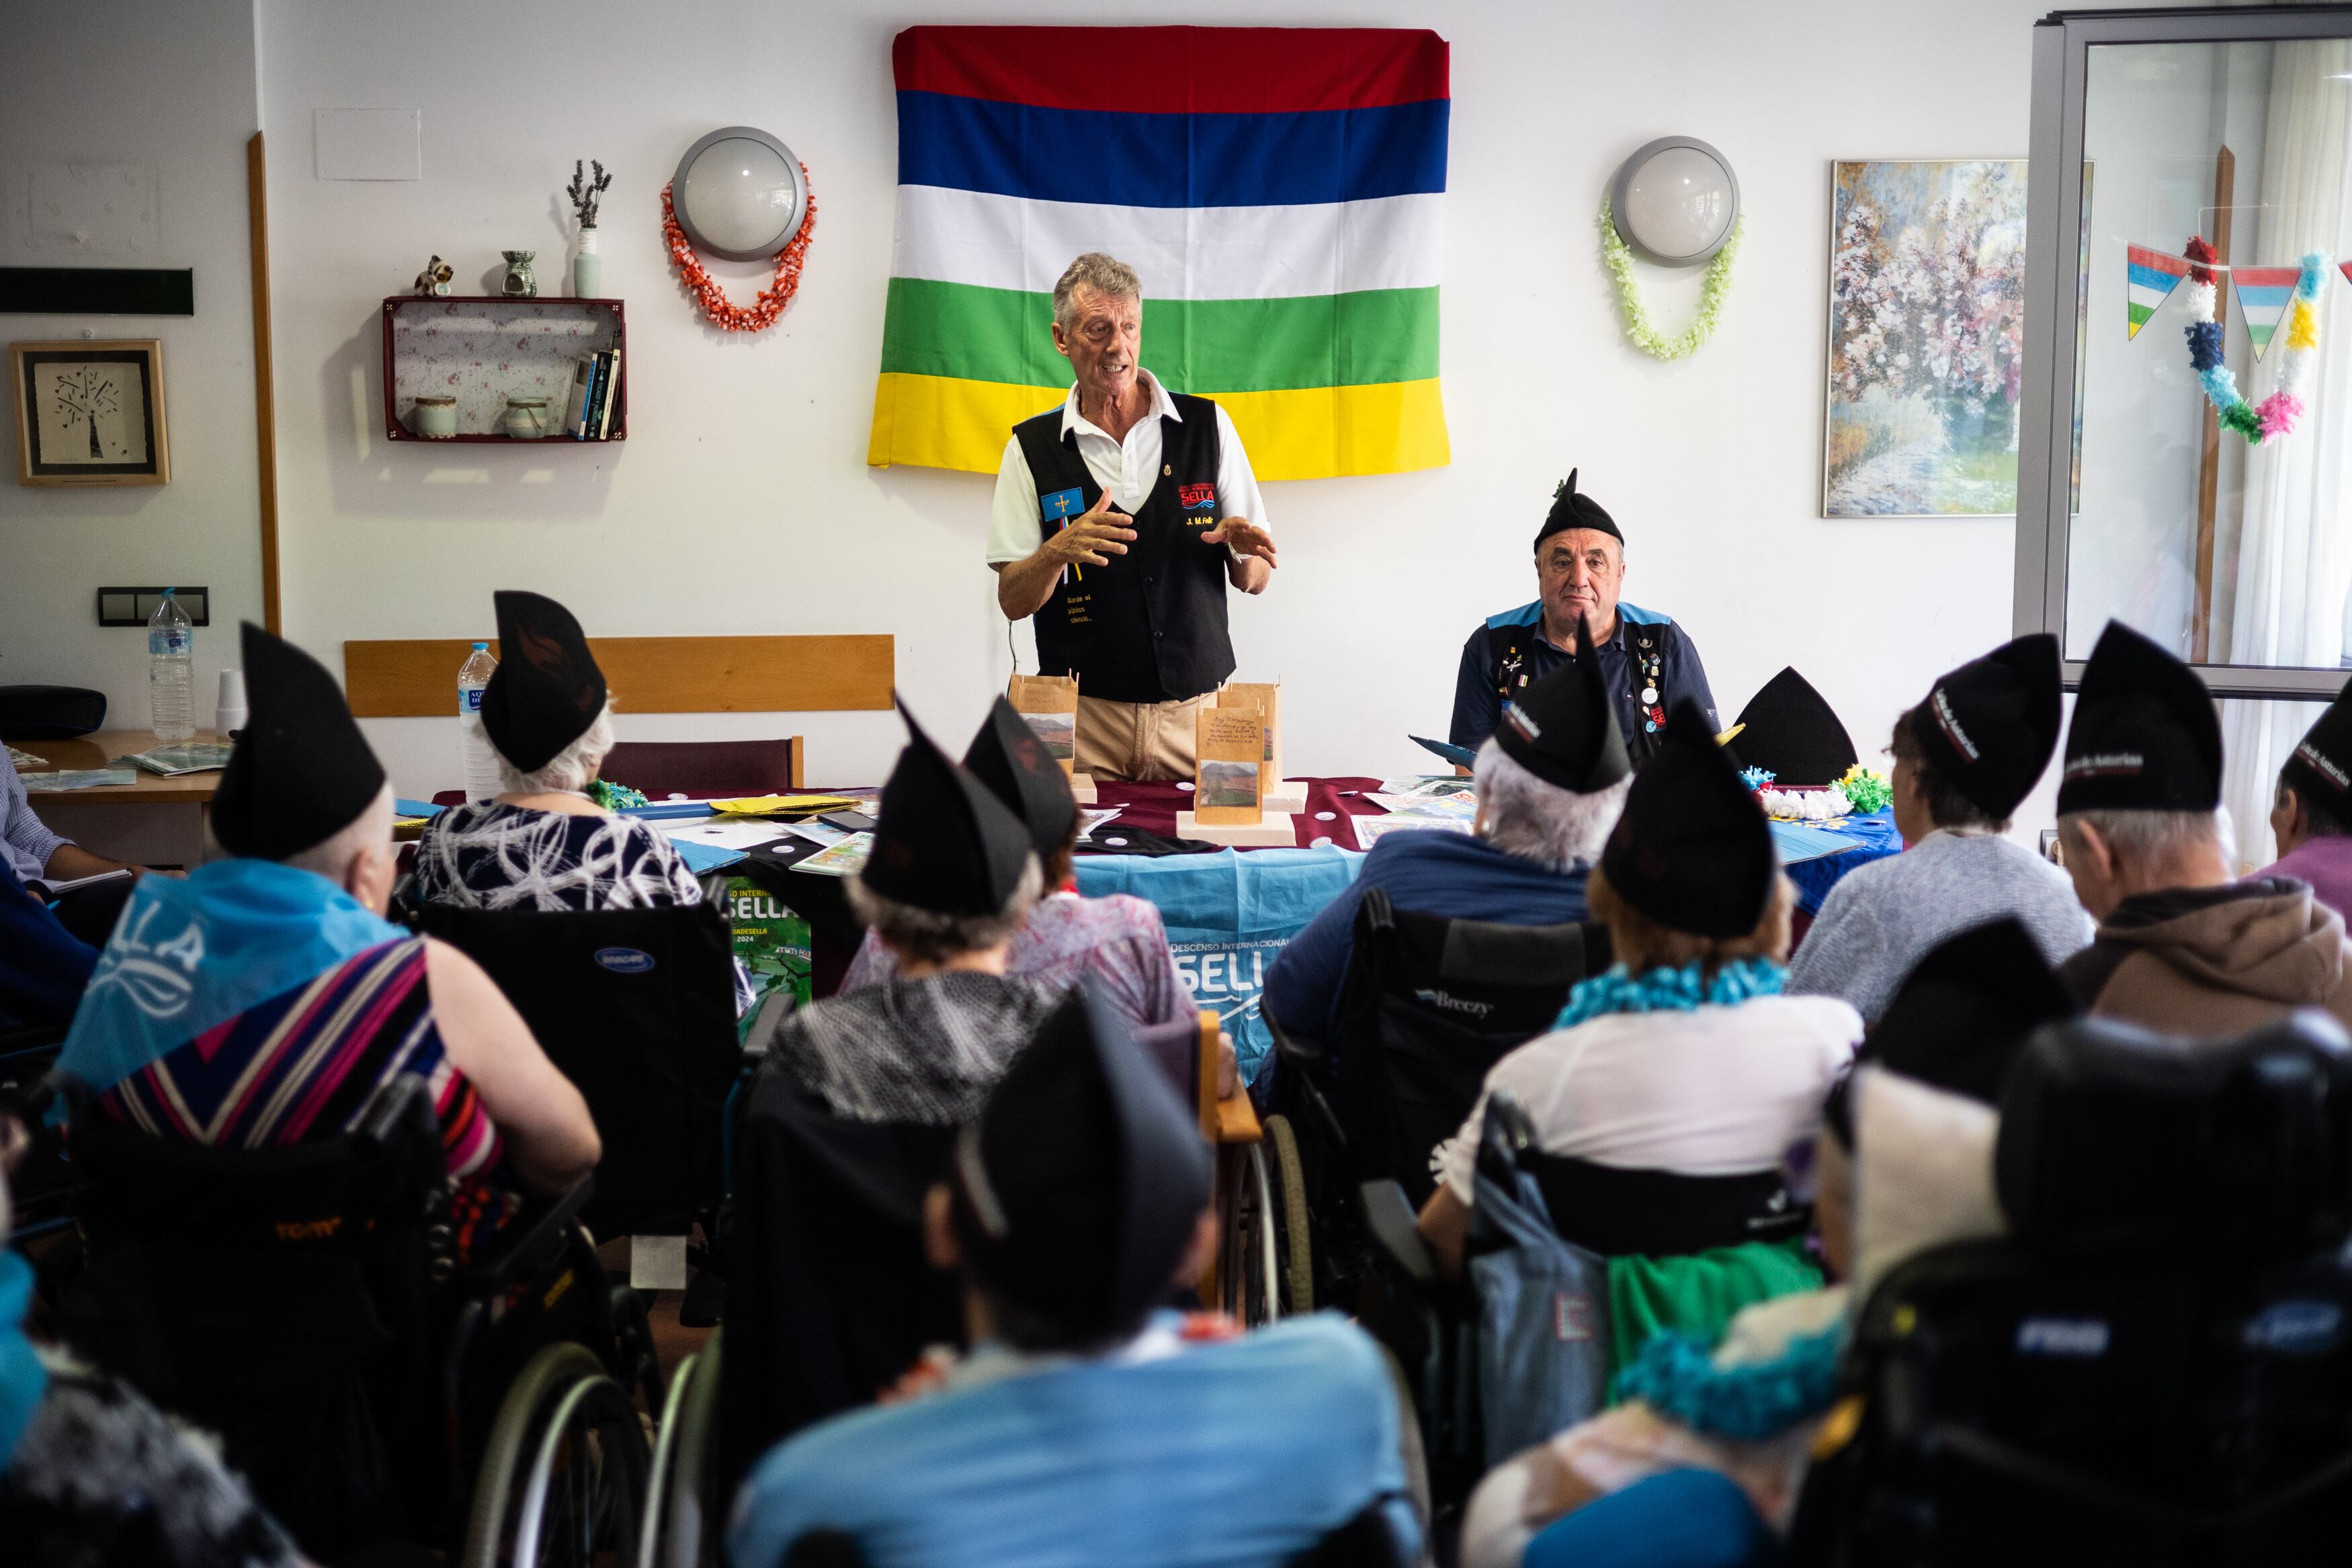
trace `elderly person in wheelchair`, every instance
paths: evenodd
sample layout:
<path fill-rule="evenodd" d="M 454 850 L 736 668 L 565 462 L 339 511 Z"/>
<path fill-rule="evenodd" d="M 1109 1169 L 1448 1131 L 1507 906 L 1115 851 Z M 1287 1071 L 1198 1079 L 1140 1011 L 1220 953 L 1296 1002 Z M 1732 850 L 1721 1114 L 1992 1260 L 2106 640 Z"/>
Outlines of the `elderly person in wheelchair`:
<path fill-rule="evenodd" d="M 1865 1071 L 1839 1082 L 1811 1158 L 1791 1163 L 1810 1171 L 1821 1255 L 1833 1284 L 1747 1306 L 1721 1332 L 1658 1333 L 1618 1379 L 1619 1404 L 1497 1465 L 1472 1497 L 1462 1536 L 1463 1568 L 1534 1568 L 1567 1561 L 1601 1568 L 1646 1562 L 1670 1541 L 1690 1568 L 1772 1560 L 1790 1529 L 1811 1459 L 1852 1433 L 1853 1419 L 1833 1415 L 1839 1355 L 1852 1311 L 1897 1260 L 1940 1242 L 1999 1230 L 1990 1188 L 1992 1110 L 2010 1067 L 2034 1030 L 2077 1010 L 2025 928 L 2006 919 L 1959 934 L 1928 953 L 1891 999 L 1864 1051 Z M 1869 1228 L 1855 1225 L 1858 1189 L 1866 1185 L 1873 1205 Z"/>
<path fill-rule="evenodd" d="M 425 1077 L 433 1088 L 461 1240 L 495 1228 L 520 1203 L 518 1187 L 560 1194 L 596 1166 L 601 1141 L 582 1096 L 548 1060 L 514 1009 L 469 957 L 436 940 L 415 937 L 383 919 L 394 874 L 391 788 L 328 671 L 294 646 L 247 623 L 241 635 L 253 716 L 226 768 L 211 814 L 212 831 L 229 854 L 179 879 L 142 878 L 95 969 L 59 1059 L 59 1071 L 96 1095 L 95 1111 L 163 1140 L 256 1148 L 326 1137 L 354 1126 L 379 1088 L 401 1073 Z"/>
<path fill-rule="evenodd" d="M 908 715 L 910 737 L 884 788 L 868 863 L 847 883 L 852 910 L 894 956 L 895 977 L 781 1015 L 751 1045 L 763 1048 L 770 1067 L 817 1100 L 834 1117 L 950 1127 L 967 1119 L 1064 993 L 1067 984 L 1007 973 L 1014 938 L 1038 896 L 1042 874 L 1027 827 L 982 782 L 945 755 Z"/>
<path fill-rule="evenodd" d="M 1097 977 L 1113 1006 L 1136 1029 L 1187 1021 L 1194 1015 L 1190 993 L 1179 973 L 1158 910 L 1147 901 L 1125 894 L 1089 899 L 1076 893 L 1072 868 L 1082 820 L 1066 774 L 1015 709 L 1000 695 L 965 753 L 963 766 L 1025 823 L 1042 867 L 1042 892 L 1013 939 L 1007 972 L 1071 986 L 1085 973 Z M 869 930 L 842 984 L 845 993 L 887 981 L 898 973 L 897 957 L 877 931 Z"/>
<path fill-rule="evenodd" d="M 1358 908 L 1367 892 L 1381 888 L 1395 907 L 1437 916 L 1528 925 L 1564 925 L 1587 918 L 1586 878 L 1624 803 L 1633 768 L 1586 626 L 1580 628 L 1579 656 L 1525 688 L 1477 755 L 1474 776 L 1478 809 L 1475 833 L 1411 832 L 1384 835 L 1366 857 L 1355 881 L 1286 945 L 1266 975 L 1262 1006 L 1292 1035 L 1334 1039 Z"/>
<path fill-rule="evenodd" d="M 481 722 L 499 757 L 503 792 L 488 800 L 450 808 L 433 818 L 417 845 L 415 894 L 421 902 L 492 909 L 576 911 L 636 909 L 699 904 L 702 888 L 667 838 L 644 821 L 610 811 L 590 795 L 614 737 L 606 683 L 577 621 L 562 603 L 534 593 L 499 591 L 493 597 L 503 659 L 482 695 Z"/>
<path fill-rule="evenodd" d="M 1307 1318 L 1243 1336 L 1227 1322 L 1159 1310 L 1214 1249 L 1208 1159 L 1194 1122 L 1091 978 L 1057 1008 L 958 1136 L 946 1178 L 928 1193 L 923 1231 L 933 1262 L 961 1274 L 972 1352 L 959 1362 L 919 1367 L 891 1402 L 818 1424 L 770 1450 L 744 1483 L 727 1544 L 736 1568 L 779 1568 L 788 1561 L 860 1563 L 875 1568 L 1059 1561 L 1127 1564 L 1285 1564 L 1339 1536 L 1363 1548 L 1350 1562 L 1405 1563 L 1417 1554 L 1421 1530 L 1405 1494 L 1397 1403 L 1378 1351 L 1360 1332 L 1333 1317 Z"/>
<path fill-rule="evenodd" d="M 1487 1074 L 1486 1092 L 1507 1087 L 1528 1109 L 1540 1152 L 1553 1161 L 1546 1196 L 1560 1235 L 1611 1260 L 1615 1360 L 1623 1361 L 1655 1327 L 1714 1330 L 1744 1302 L 1818 1285 L 1821 1278 L 1797 1241 L 1748 1241 L 1762 1208 L 1774 1208 L 1782 1152 L 1813 1134 L 1825 1095 L 1849 1064 L 1864 1028 L 1852 1007 L 1834 998 L 1782 997 L 1791 901 L 1763 814 L 1694 706 L 1684 704 L 1671 716 L 1659 751 L 1635 779 L 1586 894 L 1610 928 L 1616 966 L 1576 987 L 1553 1030 L 1506 1056 Z M 1441 1180 L 1419 1218 L 1421 1231 L 1449 1272 L 1462 1268 L 1485 1097 L 1458 1134 L 1433 1156 Z"/>

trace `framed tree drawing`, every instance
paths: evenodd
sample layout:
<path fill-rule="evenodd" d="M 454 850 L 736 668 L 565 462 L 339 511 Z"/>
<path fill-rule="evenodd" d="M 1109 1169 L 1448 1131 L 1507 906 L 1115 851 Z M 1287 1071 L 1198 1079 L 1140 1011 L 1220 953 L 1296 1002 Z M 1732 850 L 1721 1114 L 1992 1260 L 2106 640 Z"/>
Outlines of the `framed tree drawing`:
<path fill-rule="evenodd" d="M 2024 161 L 1841 161 L 1833 163 L 1822 515 L 1829 517 L 2012 514 L 2016 505 L 2027 180 Z"/>
<path fill-rule="evenodd" d="M 30 486 L 136 486 L 166 484 L 170 477 L 159 340 L 17 342 L 10 346 L 11 382 L 14 392 L 19 484 Z"/>

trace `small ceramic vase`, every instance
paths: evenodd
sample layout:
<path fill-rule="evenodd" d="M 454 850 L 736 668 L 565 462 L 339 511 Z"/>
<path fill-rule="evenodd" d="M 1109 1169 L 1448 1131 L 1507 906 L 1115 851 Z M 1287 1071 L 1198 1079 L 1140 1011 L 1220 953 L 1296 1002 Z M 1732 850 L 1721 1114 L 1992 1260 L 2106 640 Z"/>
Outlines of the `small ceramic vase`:
<path fill-rule="evenodd" d="M 540 440 L 550 433 L 551 423 L 548 411 L 548 401 L 545 397 L 513 395 L 508 398 L 501 423 L 504 433 L 512 438 L 523 440 Z"/>
<path fill-rule="evenodd" d="M 538 291 L 530 264 L 535 256 L 535 250 L 502 250 L 507 267 L 501 288 L 502 296 L 521 298 L 535 297 Z"/>
<path fill-rule="evenodd" d="M 456 398 L 448 396 L 420 396 L 415 400 L 412 424 L 416 436 L 425 439 L 449 439 L 457 434 Z"/>
<path fill-rule="evenodd" d="M 601 257 L 599 254 L 598 231 L 594 225 L 585 225 L 579 230 L 577 253 L 572 263 L 574 297 L 581 298 L 598 298 L 601 280 Z"/>

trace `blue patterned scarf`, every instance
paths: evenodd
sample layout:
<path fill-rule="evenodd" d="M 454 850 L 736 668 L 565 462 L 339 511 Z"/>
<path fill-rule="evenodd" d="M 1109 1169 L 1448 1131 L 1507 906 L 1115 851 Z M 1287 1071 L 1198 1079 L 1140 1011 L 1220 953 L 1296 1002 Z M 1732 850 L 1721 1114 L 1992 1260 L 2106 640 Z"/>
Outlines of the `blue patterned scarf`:
<path fill-rule="evenodd" d="M 1622 963 L 1575 986 L 1552 1028 L 1568 1029 L 1603 1014 L 1695 1009 L 1703 1005 L 1731 1006 L 1753 998 L 1781 994 L 1789 972 L 1784 966 L 1762 957 L 1743 957 L 1725 965 L 1708 980 L 1697 960 L 1679 968 L 1661 967 L 1634 977 Z"/>
<path fill-rule="evenodd" d="M 254 1005 L 301 985 L 341 961 L 405 935 L 318 873 L 274 862 L 241 858 L 204 864 L 183 880 L 141 877 L 96 965 L 58 1065 L 97 1093 Z"/>

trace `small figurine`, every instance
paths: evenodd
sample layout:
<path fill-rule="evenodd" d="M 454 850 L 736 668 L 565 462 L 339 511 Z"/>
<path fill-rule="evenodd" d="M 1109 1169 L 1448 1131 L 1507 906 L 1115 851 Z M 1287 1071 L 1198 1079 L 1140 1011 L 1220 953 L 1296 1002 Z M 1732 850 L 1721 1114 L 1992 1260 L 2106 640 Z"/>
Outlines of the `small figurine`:
<path fill-rule="evenodd" d="M 420 297 L 448 297 L 454 272 L 453 267 L 436 254 L 425 267 L 415 278 L 415 291 Z"/>
<path fill-rule="evenodd" d="M 501 251 L 508 267 L 500 287 L 503 296 L 516 298 L 535 297 L 539 291 L 530 267 L 536 251 L 525 249 Z"/>

